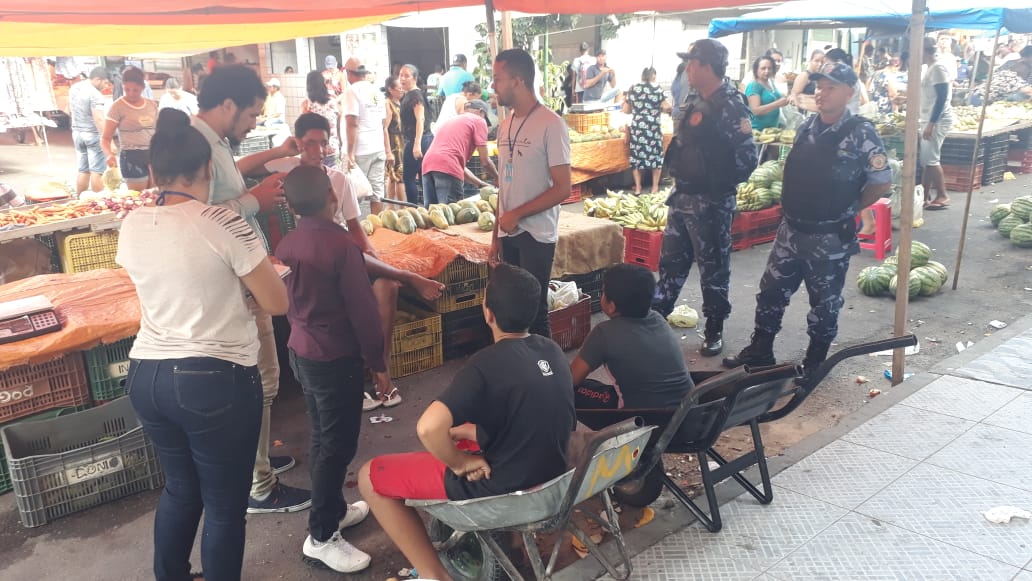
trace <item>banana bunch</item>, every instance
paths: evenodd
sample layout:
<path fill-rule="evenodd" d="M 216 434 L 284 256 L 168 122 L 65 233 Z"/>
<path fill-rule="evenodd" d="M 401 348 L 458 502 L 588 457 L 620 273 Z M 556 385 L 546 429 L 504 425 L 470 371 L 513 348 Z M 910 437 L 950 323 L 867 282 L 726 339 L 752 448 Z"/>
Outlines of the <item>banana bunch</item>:
<path fill-rule="evenodd" d="M 663 231 L 666 226 L 668 209 L 665 202 L 670 192 L 660 192 L 656 194 L 645 194 L 638 196 L 609 191 L 607 197 L 596 200 L 588 199 L 584 201 L 584 211 L 585 215 L 612 220 L 624 227 L 647 231 Z"/>

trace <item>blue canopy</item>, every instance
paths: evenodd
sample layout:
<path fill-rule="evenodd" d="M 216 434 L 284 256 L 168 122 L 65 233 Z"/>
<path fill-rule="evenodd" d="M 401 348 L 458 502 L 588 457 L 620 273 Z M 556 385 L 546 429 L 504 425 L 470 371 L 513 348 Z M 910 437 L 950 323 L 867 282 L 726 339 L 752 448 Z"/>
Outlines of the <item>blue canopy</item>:
<path fill-rule="evenodd" d="M 733 34 L 775 28 L 865 27 L 896 28 L 905 29 L 909 24 L 911 9 L 909 2 L 882 0 L 841 0 L 834 2 L 823 0 L 793 0 L 769 9 L 734 18 L 721 18 L 710 21 L 709 36 L 713 38 Z M 995 30 L 1003 28 L 1015 33 L 1032 33 L 1032 8 L 1028 0 L 991 0 L 987 7 L 972 7 L 969 0 L 929 0 L 926 24 L 927 29 Z"/>

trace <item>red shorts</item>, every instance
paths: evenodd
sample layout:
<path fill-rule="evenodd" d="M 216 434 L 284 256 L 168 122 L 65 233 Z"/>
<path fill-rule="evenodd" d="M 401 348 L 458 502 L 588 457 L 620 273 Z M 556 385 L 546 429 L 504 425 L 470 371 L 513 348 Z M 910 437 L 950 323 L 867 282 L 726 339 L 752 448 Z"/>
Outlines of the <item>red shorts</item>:
<path fill-rule="evenodd" d="M 444 483 L 444 477 L 447 466 L 428 452 L 413 452 L 380 456 L 373 459 L 370 464 L 370 480 L 375 492 L 384 497 L 399 499 L 426 500 L 447 499 Z"/>

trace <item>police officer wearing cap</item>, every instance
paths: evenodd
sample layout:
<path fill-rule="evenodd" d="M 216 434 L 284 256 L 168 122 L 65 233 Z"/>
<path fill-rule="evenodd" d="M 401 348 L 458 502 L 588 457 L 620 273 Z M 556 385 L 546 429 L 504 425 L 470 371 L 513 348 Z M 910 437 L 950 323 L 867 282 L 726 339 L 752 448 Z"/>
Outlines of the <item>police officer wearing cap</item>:
<path fill-rule="evenodd" d="M 706 318 L 705 335 L 700 353 L 705 356 L 718 355 L 723 349 L 722 335 L 724 321 L 730 314 L 729 288 L 731 240 L 730 229 L 736 205 L 735 190 L 737 184 L 746 181 L 757 164 L 757 155 L 753 140 L 749 109 L 743 95 L 725 77 L 729 51 L 720 43 L 709 38 L 695 42 L 687 53 L 677 53 L 687 62 L 686 75 L 693 90 L 684 100 L 675 137 L 668 149 L 665 162 L 676 185 L 667 202 L 669 211 L 660 260 L 660 277 L 652 307 L 665 317 L 671 313 L 690 271 L 693 260 L 699 265 L 703 303 L 702 311 Z"/>
<path fill-rule="evenodd" d="M 852 115 L 847 108 L 858 78 L 850 66 L 831 62 L 809 77 L 816 82 L 816 102 L 819 114 L 809 118 L 798 128 L 796 139 L 785 164 L 782 200 L 783 219 L 769 255 L 766 269 L 760 281 L 752 340 L 738 355 L 724 359 L 724 366 L 733 367 L 744 364 L 758 366 L 774 364 L 773 341 L 780 329 L 785 310 L 801 282 L 805 282 L 811 308 L 807 317 L 809 344 L 803 363 L 805 372 L 810 373 L 823 361 L 838 331 L 837 320 L 843 303 L 842 291 L 851 256 L 859 252 L 855 222 L 857 213 L 888 193 L 891 186 L 891 173 L 883 144 L 873 124 L 864 118 Z"/>

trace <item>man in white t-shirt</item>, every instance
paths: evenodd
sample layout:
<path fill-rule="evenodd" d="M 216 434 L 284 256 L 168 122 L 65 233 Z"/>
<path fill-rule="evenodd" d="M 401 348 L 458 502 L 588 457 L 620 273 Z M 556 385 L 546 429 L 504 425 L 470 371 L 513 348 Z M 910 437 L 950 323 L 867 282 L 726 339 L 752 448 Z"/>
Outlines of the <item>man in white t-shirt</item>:
<path fill-rule="evenodd" d="M 574 87 L 576 102 L 583 102 L 583 90 L 584 92 L 583 82 L 588 68 L 596 64 L 596 58 L 588 54 L 589 46 L 587 42 L 580 43 L 580 55 L 573 60 L 571 64 L 572 71 L 574 78 Z"/>
<path fill-rule="evenodd" d="M 952 51 L 953 38 L 948 31 L 941 31 L 937 38 L 937 60 L 946 70 L 949 73 L 951 82 L 957 78 L 958 67 L 959 61 Z"/>
<path fill-rule="evenodd" d="M 349 86 L 345 91 L 343 99 L 347 141 L 347 155 L 344 167 L 350 169 L 356 166 L 366 175 L 372 187 L 372 192 L 369 197 L 371 213 L 379 213 L 383 208 L 381 201 L 384 197 L 385 181 L 385 166 L 390 148 L 386 120 L 386 100 L 384 95 L 366 79 L 367 70 L 358 58 L 352 56 L 345 64 Z"/>
<path fill-rule="evenodd" d="M 922 131 L 919 153 L 920 162 L 924 169 L 922 181 L 927 203 L 924 209 L 933 210 L 940 210 L 949 207 L 949 198 L 946 192 L 944 175 L 940 161 L 942 145 L 952 126 L 953 118 L 951 103 L 953 78 L 939 59 L 936 51 L 937 45 L 936 40 L 925 36 L 922 56 L 925 70 L 922 76 L 920 96 L 920 124 Z M 935 190 L 935 198 L 931 197 L 931 190 Z"/>
<path fill-rule="evenodd" d="M 497 134 L 500 167 L 498 217 L 488 258 L 495 263 L 502 261 L 522 267 L 532 273 L 541 285 L 540 309 L 529 331 L 550 338 L 547 305 L 547 292 L 558 235 L 559 205 L 571 194 L 570 146 L 567 126 L 559 116 L 539 103 L 533 90 L 536 67 L 530 55 L 520 48 L 500 52 L 493 65 L 494 87 L 500 106 L 512 108 L 512 114 L 501 122 Z"/>

